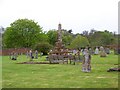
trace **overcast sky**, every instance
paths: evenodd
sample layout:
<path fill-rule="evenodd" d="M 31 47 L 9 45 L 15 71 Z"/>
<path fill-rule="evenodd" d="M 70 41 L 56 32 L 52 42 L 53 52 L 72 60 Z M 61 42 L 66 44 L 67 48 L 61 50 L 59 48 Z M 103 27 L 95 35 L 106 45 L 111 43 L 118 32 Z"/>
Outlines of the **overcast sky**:
<path fill-rule="evenodd" d="M 39 25 L 42 26 L 44 31 L 48 31 L 50 29 L 57 29 L 57 28 L 59 21 L 62 25 L 62 28 L 67 30 L 72 29 L 73 33 L 80 33 L 85 30 L 91 31 L 89 30 L 93 28 L 101 31 L 107 30 L 118 33 L 118 1 L 120 0 L 0 0 L 0 26 L 2 26 L 5 28 L 9 26 L 10 24 L 11 23 L 18 19 L 22 19 L 26 18 L 30 19 L 35 20 L 36 23 L 37 21 Z"/>

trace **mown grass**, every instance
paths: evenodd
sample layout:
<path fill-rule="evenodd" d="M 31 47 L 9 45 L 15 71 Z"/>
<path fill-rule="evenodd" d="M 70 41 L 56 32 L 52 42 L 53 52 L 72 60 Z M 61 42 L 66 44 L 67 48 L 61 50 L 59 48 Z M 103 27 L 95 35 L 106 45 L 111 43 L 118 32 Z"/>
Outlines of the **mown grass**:
<path fill-rule="evenodd" d="M 10 60 L 8 56 L 3 56 L 2 63 L 2 80 L 3 88 L 118 88 L 118 73 L 120 72 L 107 72 L 108 69 L 113 67 L 117 67 L 118 66 L 113 64 L 118 64 L 118 56 L 113 54 L 112 54 L 102 58 L 98 55 L 93 55 L 92 58 L 92 71 L 89 73 L 85 73 L 81 71 L 81 63 L 77 64 L 78 65 L 62 64 L 17 64 L 15 63 L 29 61 L 29 59 L 27 59 L 25 55 L 19 56 L 17 61 L 14 61 Z M 39 59 L 33 61 L 45 61 L 45 56 L 41 57 L 39 57 Z"/>

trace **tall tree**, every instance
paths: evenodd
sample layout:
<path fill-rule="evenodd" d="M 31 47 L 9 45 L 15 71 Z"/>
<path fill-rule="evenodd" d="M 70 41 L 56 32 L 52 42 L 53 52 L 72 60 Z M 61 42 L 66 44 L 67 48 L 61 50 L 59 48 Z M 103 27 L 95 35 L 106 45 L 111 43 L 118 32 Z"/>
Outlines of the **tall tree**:
<path fill-rule="evenodd" d="M 104 45 L 108 45 L 115 44 L 116 43 L 116 39 L 112 33 L 106 30 L 104 31 L 97 31 L 91 35 L 88 37 L 90 38 L 88 38 L 91 45 L 92 46 L 97 46 Z"/>
<path fill-rule="evenodd" d="M 72 41 L 74 37 L 73 33 L 72 35 L 72 30 L 68 30 L 67 32 L 67 30 L 63 30 L 62 35 L 62 39 L 63 43 L 66 47 L 69 46 Z"/>
<path fill-rule="evenodd" d="M 50 40 L 48 40 L 51 45 L 55 45 L 55 43 L 57 40 L 57 30 L 53 29 L 55 30 L 50 30 L 47 32 L 48 38 Z"/>
<path fill-rule="evenodd" d="M 74 38 L 70 45 L 70 48 L 78 48 L 85 47 L 89 45 L 89 42 L 87 38 L 83 36 L 79 35 L 77 35 L 75 39 Z"/>
<path fill-rule="evenodd" d="M 31 47 L 39 41 L 40 35 L 42 33 L 42 29 L 37 23 L 32 20 L 24 19 L 19 19 L 10 24 L 10 27 L 7 27 L 7 28 L 4 34 L 3 40 L 5 47 L 9 48 L 14 47 Z"/>

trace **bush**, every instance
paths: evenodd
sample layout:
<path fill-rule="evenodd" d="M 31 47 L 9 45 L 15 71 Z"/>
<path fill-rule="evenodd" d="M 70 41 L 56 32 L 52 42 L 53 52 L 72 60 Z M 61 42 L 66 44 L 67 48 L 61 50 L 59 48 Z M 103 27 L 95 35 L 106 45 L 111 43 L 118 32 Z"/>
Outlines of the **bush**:
<path fill-rule="evenodd" d="M 37 52 L 42 52 L 44 54 L 42 55 L 47 55 L 50 50 L 50 48 L 51 50 L 53 46 L 46 42 L 42 43 L 39 43 L 35 45 L 34 49 L 37 50 L 39 51 Z"/>
<path fill-rule="evenodd" d="M 85 47 L 89 45 L 89 42 L 87 38 L 80 35 L 77 35 L 75 39 L 74 38 L 69 47 L 74 49 L 74 48 L 78 49 L 77 48 Z"/>

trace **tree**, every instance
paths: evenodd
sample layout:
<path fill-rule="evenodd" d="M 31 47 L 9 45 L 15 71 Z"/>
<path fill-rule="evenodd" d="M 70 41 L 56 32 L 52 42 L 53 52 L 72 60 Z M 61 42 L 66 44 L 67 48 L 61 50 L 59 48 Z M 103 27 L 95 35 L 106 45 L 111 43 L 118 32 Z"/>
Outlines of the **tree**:
<path fill-rule="evenodd" d="M 83 36 L 79 35 L 77 35 L 75 39 L 74 38 L 70 45 L 70 48 L 78 48 L 85 47 L 89 45 L 89 42 L 87 38 Z"/>
<path fill-rule="evenodd" d="M 36 43 L 44 42 L 48 42 L 49 40 L 49 39 L 48 35 L 44 32 L 42 33 L 40 33 L 37 39 L 39 41 Z"/>
<path fill-rule="evenodd" d="M 63 43 L 67 46 L 69 46 L 72 41 L 73 37 L 74 36 L 69 35 L 65 35 L 62 37 Z"/>
<path fill-rule="evenodd" d="M 9 48 L 22 47 L 31 47 L 40 41 L 39 38 L 41 39 L 42 29 L 37 23 L 32 20 L 24 19 L 19 19 L 10 24 L 10 27 L 7 27 L 7 28 L 4 34 L 3 40 L 5 47 Z"/>
<path fill-rule="evenodd" d="M 48 37 L 48 41 L 51 45 L 55 45 L 55 43 L 57 40 L 57 30 L 53 29 L 55 30 L 49 30 L 47 33 Z"/>
<path fill-rule="evenodd" d="M 82 34 L 84 35 L 82 36 L 86 36 L 86 38 L 89 34 L 89 32 L 85 30 L 85 32 L 84 30 Z"/>
<path fill-rule="evenodd" d="M 91 35 L 88 37 L 90 38 L 88 38 L 91 45 L 92 46 L 97 46 L 104 45 L 108 45 L 115 44 L 116 43 L 116 39 L 112 33 L 106 30 L 104 31 L 97 31 Z"/>
<path fill-rule="evenodd" d="M 98 31 L 96 30 L 94 28 L 90 30 L 89 35 L 92 35 L 96 32 Z"/>
<path fill-rule="evenodd" d="M 72 29 L 71 29 L 67 31 L 70 33 L 72 33 Z"/>
<path fill-rule="evenodd" d="M 51 48 L 52 50 L 52 45 L 51 45 L 47 42 L 41 42 L 43 43 L 39 43 L 35 45 L 34 50 L 38 50 L 38 52 L 43 52 L 44 55 L 47 55 L 49 52 Z"/>
<path fill-rule="evenodd" d="M 63 43 L 67 48 L 69 46 L 72 41 L 74 37 L 74 36 L 71 32 L 73 31 L 71 30 L 70 30 L 66 31 L 68 30 L 63 30 L 62 33 L 62 39 Z"/>

